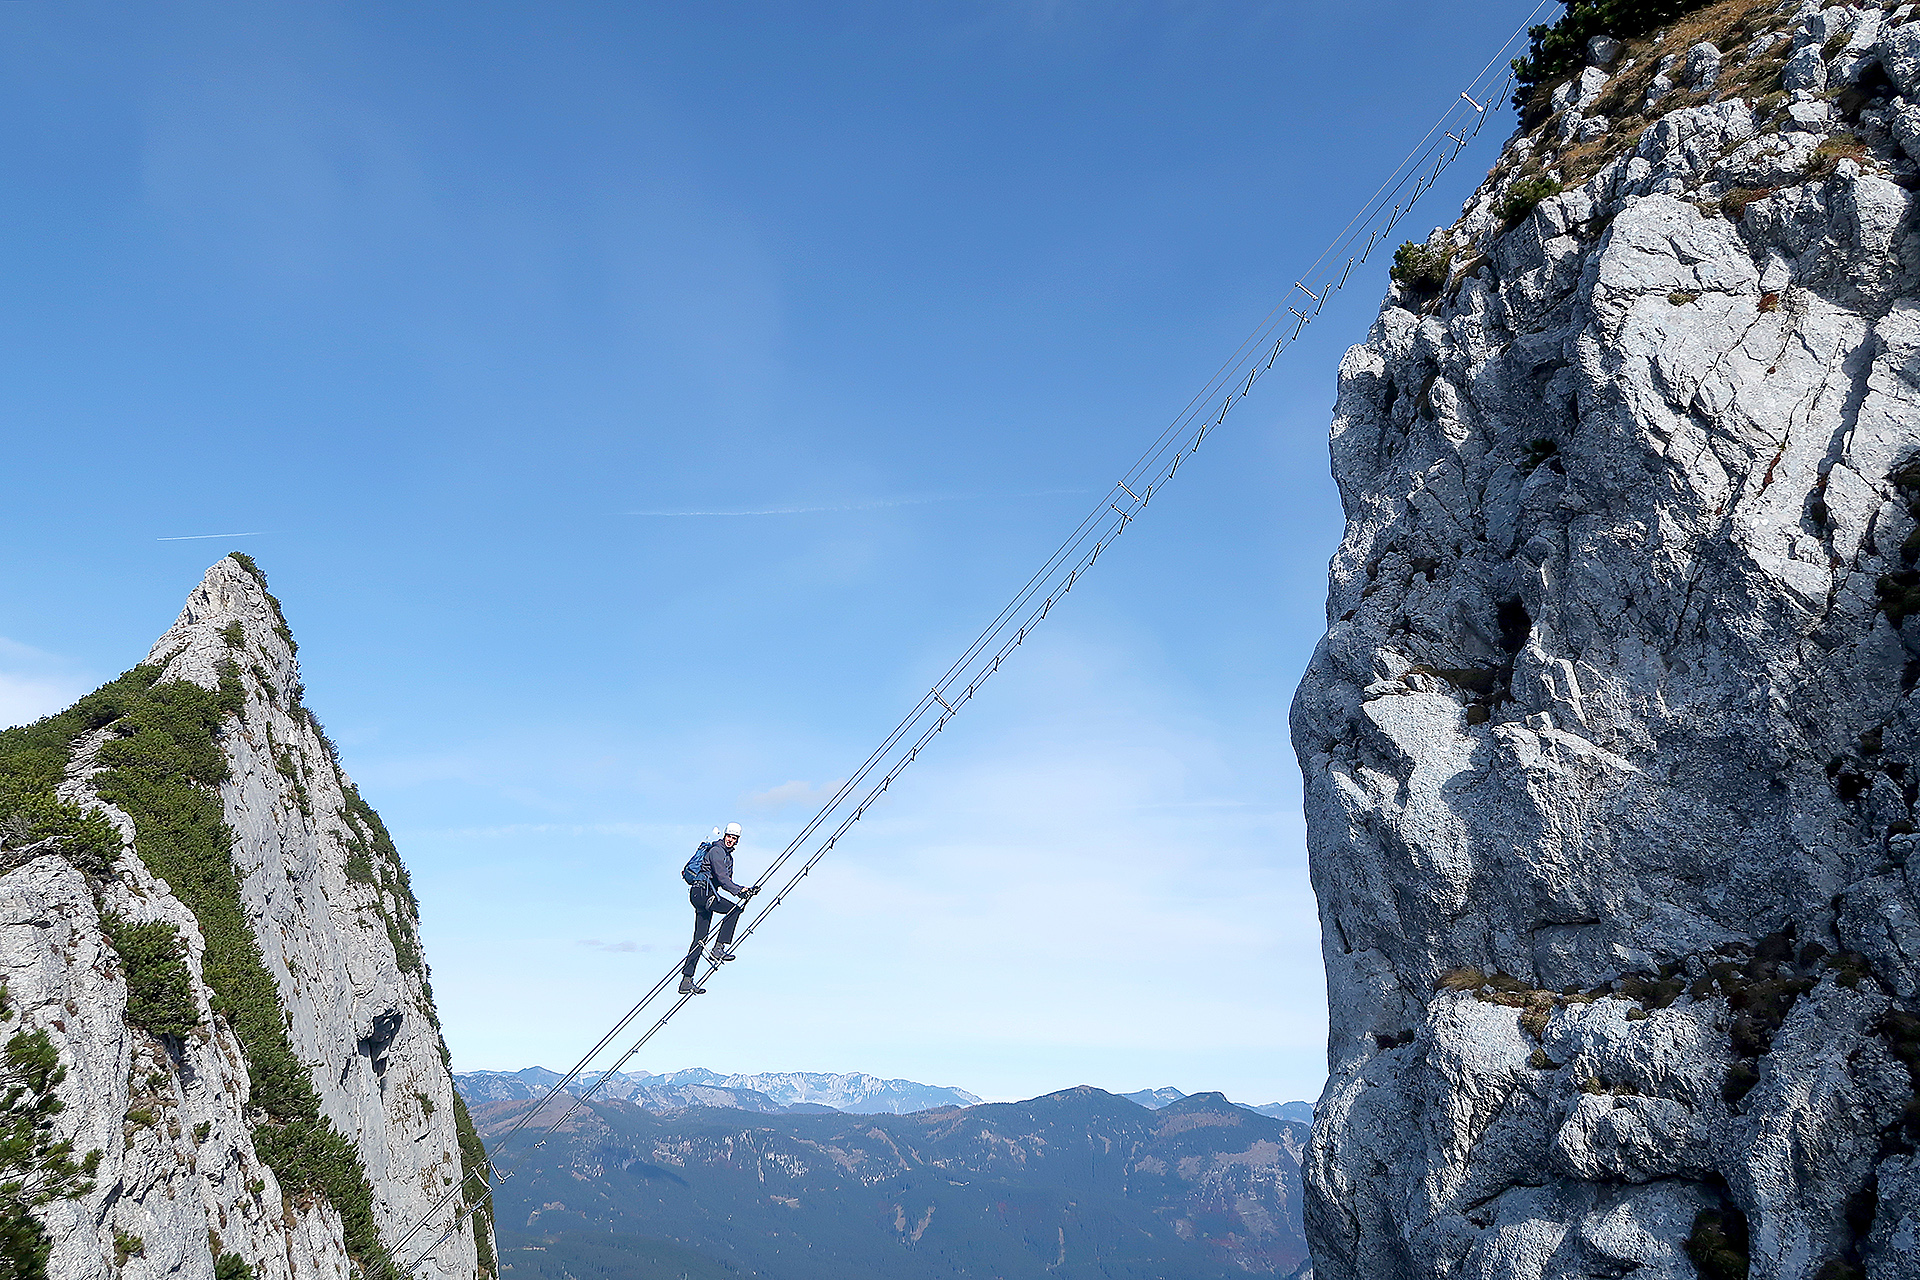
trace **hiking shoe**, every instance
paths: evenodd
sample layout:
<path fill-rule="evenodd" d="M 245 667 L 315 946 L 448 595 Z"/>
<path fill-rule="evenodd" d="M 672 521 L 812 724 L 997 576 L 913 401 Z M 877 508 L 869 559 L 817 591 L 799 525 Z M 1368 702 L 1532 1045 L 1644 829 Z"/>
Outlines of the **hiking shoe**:
<path fill-rule="evenodd" d="M 715 945 L 711 954 L 711 962 L 717 965 L 734 960 L 736 956 L 727 948 Z"/>
<path fill-rule="evenodd" d="M 683 995 L 700 994 L 705 993 L 705 987 L 697 986 L 692 976 L 684 976 L 679 983 L 678 992 Z"/>

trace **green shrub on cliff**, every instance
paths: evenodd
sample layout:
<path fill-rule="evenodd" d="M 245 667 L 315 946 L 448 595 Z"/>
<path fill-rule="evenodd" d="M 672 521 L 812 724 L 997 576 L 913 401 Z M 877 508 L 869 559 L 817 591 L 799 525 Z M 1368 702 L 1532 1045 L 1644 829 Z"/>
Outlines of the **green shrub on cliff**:
<path fill-rule="evenodd" d="M 309 1070 L 292 1049 L 277 988 L 245 910 L 219 787 L 229 773 L 220 738 L 243 710 L 245 691 L 236 662 L 220 663 L 218 689 L 160 678 L 164 664 L 138 666 L 52 717 L 0 732 L 0 874 L 39 853 L 58 853 L 99 884 L 123 853 L 121 830 L 104 815 L 59 799 L 76 746 L 85 735 L 105 729 L 91 783 L 96 794 L 132 818 L 137 855 L 193 913 L 206 947 L 202 968 L 216 1014 L 229 1024 L 243 1049 L 250 1077 L 254 1145 L 291 1199 L 325 1198 L 339 1212 L 347 1248 L 364 1280 L 401 1280 L 374 1223 L 371 1187 L 355 1146 L 322 1113 Z M 68 1147 L 46 1142 L 43 1119 L 59 1111 L 57 1058 L 45 1032 L 21 1033 L 5 1044 L 0 1062 L 0 1280 L 45 1280 L 46 1238 L 27 1209 L 53 1198 L 85 1194 L 96 1156 L 76 1164 Z M 105 914 L 102 927 L 128 973 L 128 1022 L 161 1036 L 188 1035 L 199 1021 L 178 931 L 171 924 L 136 924 Z M 340 774 L 356 867 L 396 897 L 398 920 L 382 910 L 402 970 L 426 976 L 416 937 L 417 904 L 392 839 L 377 815 Z M 479 1170 L 485 1153 L 462 1107 L 458 1126 L 462 1171 Z M 484 1272 L 495 1269 L 488 1241 L 490 1218 L 484 1207 L 473 1221 Z M 294 761 L 287 759 L 302 809 L 312 805 Z M 231 557 L 265 588 L 265 578 L 249 558 Z M 228 1253 L 220 1258 L 237 1279 L 244 1261 Z M 282 639 L 293 640 L 270 595 Z M 328 760 L 338 773 L 337 755 L 327 741 Z"/>
<path fill-rule="evenodd" d="M 122 850 L 119 832 L 105 816 L 59 799 L 55 789 L 63 782 L 74 741 L 119 719 L 159 676 L 159 668 L 142 664 L 87 695 L 66 710 L 26 725 L 0 731 L 0 839 L 12 853 L 33 846 L 59 853 L 91 876 L 104 875 Z"/>
<path fill-rule="evenodd" d="M 1495 207 L 1495 213 L 1509 226 L 1517 224 L 1527 218 L 1542 201 L 1562 191 L 1560 182 L 1544 177 L 1520 179 L 1511 186 Z"/>
<path fill-rule="evenodd" d="M 204 971 L 216 1011 L 227 1019 L 247 1056 L 252 1102 L 267 1114 L 254 1130 L 255 1146 L 290 1195 L 308 1191 L 326 1197 L 341 1214 L 348 1251 L 373 1276 L 385 1266 L 371 1208 L 371 1188 L 354 1148 L 320 1112 L 318 1096 L 287 1035 L 278 991 L 247 917 L 232 856 L 232 836 L 217 789 L 229 772 L 217 739 L 227 717 L 239 710 L 238 684 L 215 692 L 185 680 L 152 684 L 126 704 L 98 758 L 104 768 L 93 780 L 96 793 L 134 819 L 138 855 L 194 913 L 206 945 Z"/>
<path fill-rule="evenodd" d="M 275 622 L 274 629 L 292 653 L 297 654 L 298 647 L 286 622 L 280 600 L 269 589 L 266 576 L 251 556 L 237 551 L 229 554 L 228 558 L 254 578 L 274 612 Z"/>
<path fill-rule="evenodd" d="M 1531 27 L 1529 52 L 1512 63 L 1517 83 L 1513 104 L 1529 127 L 1547 116 L 1545 94 L 1537 91 L 1559 80 L 1583 64 L 1588 39 L 1603 34 L 1625 39 L 1645 34 L 1692 11 L 1705 7 L 1712 0 L 1562 0 L 1568 10 L 1557 22 Z"/>
<path fill-rule="evenodd" d="M 181 1041 L 200 1024 L 183 943 L 176 925 L 163 921 L 133 923 L 117 915 L 103 914 L 100 920 L 114 951 L 118 953 L 125 967 L 128 990 L 127 1023 L 156 1035 Z"/>
<path fill-rule="evenodd" d="M 279 994 L 245 912 L 218 787 L 229 773 L 218 735 L 243 703 L 237 669 L 225 662 L 217 691 L 184 680 L 159 681 L 159 666 L 138 666 L 55 716 L 0 733 L 0 821 L 7 823 L 8 843 L 57 836 L 56 850 L 93 876 L 105 872 L 120 852 L 120 832 L 103 817 L 58 800 L 53 791 L 64 778 L 75 741 L 88 732 L 111 727 L 100 748 L 94 790 L 134 820 L 138 856 L 193 912 L 206 944 L 204 973 L 216 1010 L 232 1027 L 247 1058 L 253 1104 L 265 1113 L 254 1129 L 255 1144 L 288 1193 L 322 1195 L 340 1211 L 349 1251 L 371 1276 L 387 1269 L 375 1227 L 368 1179 L 353 1147 L 321 1114 L 310 1076 L 288 1041 Z M 132 925 L 107 918 L 106 933 L 129 971 L 129 1021 L 159 1035 L 184 1035 L 196 1020 L 172 926 Z M 32 1253 L 25 1227 L 8 1221 L 0 1203 L 0 1255 L 17 1244 Z"/>
<path fill-rule="evenodd" d="M 1394 254 L 1394 264 L 1389 273 L 1392 280 L 1408 288 L 1429 292 L 1440 289 L 1448 280 L 1454 253 L 1453 248 L 1439 249 L 1409 241 L 1401 245 Z"/>
<path fill-rule="evenodd" d="M 480 1274 L 498 1276 L 498 1265 L 491 1243 L 494 1216 L 491 1189 L 492 1183 L 485 1149 L 462 1098 L 456 1090 L 453 1096 L 457 1138 L 463 1175 L 468 1181 L 461 1198 L 463 1203 L 473 1203 L 477 1197 L 479 1202 L 471 1217 Z"/>
<path fill-rule="evenodd" d="M 92 1177 L 102 1156 L 93 1149 L 83 1160 L 74 1161 L 71 1141 L 52 1141 L 51 1120 L 65 1108 L 54 1092 L 66 1073 L 46 1031 L 16 1031 L 0 1053 L 0 1280 L 45 1280 L 51 1241 L 29 1210 L 59 1200 L 80 1197 L 93 1190 Z M 0 1017 L 9 1013 L 4 986 L 0 986 Z"/>

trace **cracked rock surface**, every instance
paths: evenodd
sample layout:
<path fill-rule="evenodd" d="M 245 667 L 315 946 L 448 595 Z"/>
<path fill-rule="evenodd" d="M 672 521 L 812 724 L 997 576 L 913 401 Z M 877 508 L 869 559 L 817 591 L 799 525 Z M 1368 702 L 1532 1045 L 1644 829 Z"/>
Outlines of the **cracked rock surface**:
<path fill-rule="evenodd" d="M 1328 628 L 1297 694 L 1292 717 L 1330 988 L 1330 1071 L 1308 1159 L 1307 1227 L 1320 1280 L 1692 1278 L 1716 1246 L 1744 1256 L 1753 1279 L 1919 1276 L 1920 908 L 1912 867 L 1920 776 L 1920 33 L 1912 7 L 1726 4 L 1707 11 L 1723 38 L 1636 40 L 1559 88 L 1552 117 L 1515 139 L 1460 221 L 1427 242 L 1454 264 L 1441 288 L 1396 285 L 1368 339 L 1344 358 L 1330 447 L 1348 524 L 1330 570 Z M 1542 172 L 1567 184 L 1511 226 L 1495 211 L 1516 180 Z"/>

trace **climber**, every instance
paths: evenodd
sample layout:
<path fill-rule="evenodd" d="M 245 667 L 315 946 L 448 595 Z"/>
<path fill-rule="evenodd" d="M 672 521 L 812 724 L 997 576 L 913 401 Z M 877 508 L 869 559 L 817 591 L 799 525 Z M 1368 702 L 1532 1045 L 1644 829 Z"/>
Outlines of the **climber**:
<path fill-rule="evenodd" d="M 759 886 L 741 886 L 732 879 L 733 854 L 742 833 L 738 823 L 728 823 L 724 833 L 714 832 L 720 838 L 700 844 L 682 872 L 689 886 L 689 898 L 695 912 L 693 941 L 684 963 L 682 979 L 678 987 L 679 994 L 702 994 L 706 988 L 695 985 L 694 976 L 715 913 L 724 916 L 710 956 L 715 965 L 735 959 L 729 948 L 745 902 L 759 892 Z M 721 896 L 722 889 L 742 900 L 737 903 Z"/>

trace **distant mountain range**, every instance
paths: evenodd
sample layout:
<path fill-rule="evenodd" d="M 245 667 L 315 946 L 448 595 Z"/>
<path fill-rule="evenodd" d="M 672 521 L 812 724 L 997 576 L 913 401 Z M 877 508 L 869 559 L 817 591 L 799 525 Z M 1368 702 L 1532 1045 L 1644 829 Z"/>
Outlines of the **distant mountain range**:
<path fill-rule="evenodd" d="M 833 1111 L 854 1114 L 904 1114 L 941 1107 L 974 1105 L 983 1101 L 966 1090 L 854 1073 L 838 1074 L 793 1072 L 724 1075 L 701 1067 L 666 1073 L 613 1073 L 593 1096 L 633 1102 L 655 1112 L 687 1107 L 723 1107 L 763 1114 L 799 1114 Z M 531 1067 L 515 1072 L 474 1071 L 453 1076 L 459 1090 L 470 1106 L 488 1102 L 530 1100 L 546 1096 L 562 1074 L 543 1067 Z M 1264 1104 L 1234 1104 L 1263 1116 L 1312 1124 L 1313 1104 L 1296 1101 Z M 1115 1096 L 1156 1111 L 1190 1096 L 1175 1088 L 1164 1087 Z M 586 1072 L 566 1092 L 577 1095 L 600 1080 L 602 1072 Z"/>
<path fill-rule="evenodd" d="M 793 1280 L 998 1278 L 1002 1280 L 1216 1280 L 1302 1276 L 1309 1271 L 1301 1218 L 1300 1159 L 1309 1133 L 1306 1124 L 1263 1116 L 1212 1093 L 1178 1098 L 1155 1110 L 1087 1086 L 1020 1103 L 950 1106 L 908 1114 L 754 1114 L 699 1106 L 658 1112 L 633 1099 L 595 1099 L 537 1148 L 526 1129 L 504 1155 L 519 1171 L 494 1189 L 503 1280 L 731 1280 L 754 1275 Z M 533 1104 L 525 1098 L 475 1103 L 474 1120 L 490 1144 Z"/>
<path fill-rule="evenodd" d="M 1278 1119 L 1297 1121 L 1311 1125 L 1314 1113 L 1313 1104 L 1301 1101 L 1257 1105 L 1244 1103 L 1235 1104 L 1255 1113 Z M 1163 1108 L 1188 1096 L 1171 1086 L 1118 1095 L 1154 1111 Z"/>
<path fill-rule="evenodd" d="M 724 1075 L 700 1067 L 668 1073 L 613 1073 L 593 1096 L 633 1102 L 653 1112 L 688 1107 L 723 1107 L 764 1114 L 787 1114 L 832 1111 L 859 1114 L 902 1114 L 939 1107 L 977 1105 L 982 1099 L 964 1090 L 897 1079 L 885 1080 L 859 1073 L 837 1074 L 795 1072 Z M 510 1073 L 481 1071 L 456 1074 L 455 1083 L 469 1104 L 544 1098 L 563 1075 L 540 1066 Z M 567 1092 L 577 1094 L 599 1081 L 602 1073 L 585 1073 Z"/>

